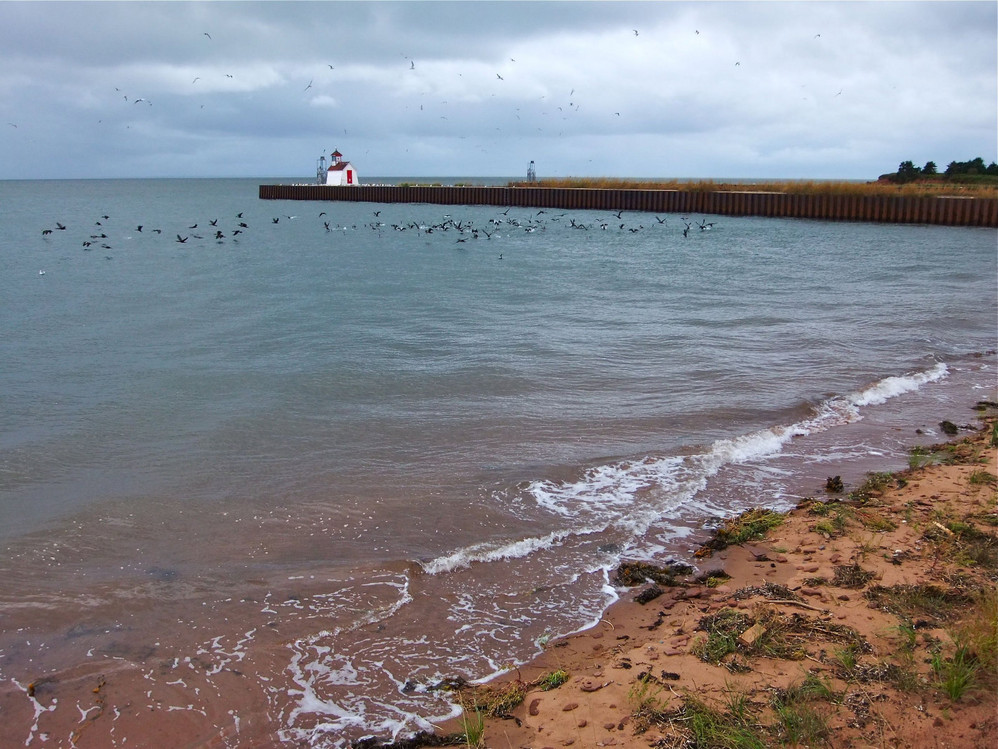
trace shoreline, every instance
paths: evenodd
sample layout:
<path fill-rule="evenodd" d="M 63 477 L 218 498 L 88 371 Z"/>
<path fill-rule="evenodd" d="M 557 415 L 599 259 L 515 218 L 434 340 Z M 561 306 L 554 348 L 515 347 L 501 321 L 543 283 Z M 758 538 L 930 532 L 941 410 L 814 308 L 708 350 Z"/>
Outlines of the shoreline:
<path fill-rule="evenodd" d="M 409 747 L 455 745 L 501 749 L 527 747 L 685 747 L 726 735 L 732 746 L 823 745 L 866 747 L 976 747 L 998 743 L 998 671 L 995 667 L 998 563 L 998 403 L 978 403 L 979 429 L 950 442 L 914 450 L 906 471 L 870 474 L 862 487 L 843 487 L 830 476 L 824 496 L 805 500 L 785 514 L 754 510 L 730 519 L 696 552 L 698 571 L 687 570 L 679 563 L 622 565 L 615 573 L 615 586 L 631 583 L 594 628 L 550 642 L 536 659 L 480 686 L 461 685 L 457 692 L 466 713 L 439 726 L 437 732 L 391 743 L 355 742 L 354 747 Z"/>

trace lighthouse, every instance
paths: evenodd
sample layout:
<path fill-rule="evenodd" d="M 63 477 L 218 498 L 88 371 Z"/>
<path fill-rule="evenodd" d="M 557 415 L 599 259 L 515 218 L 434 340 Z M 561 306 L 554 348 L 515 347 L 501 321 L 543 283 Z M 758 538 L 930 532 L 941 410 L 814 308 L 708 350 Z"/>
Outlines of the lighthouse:
<path fill-rule="evenodd" d="M 347 185 L 351 186 L 359 184 L 359 178 L 356 170 L 351 163 L 347 161 L 343 161 L 343 155 L 337 149 L 331 155 L 331 162 L 326 174 L 326 185 Z"/>

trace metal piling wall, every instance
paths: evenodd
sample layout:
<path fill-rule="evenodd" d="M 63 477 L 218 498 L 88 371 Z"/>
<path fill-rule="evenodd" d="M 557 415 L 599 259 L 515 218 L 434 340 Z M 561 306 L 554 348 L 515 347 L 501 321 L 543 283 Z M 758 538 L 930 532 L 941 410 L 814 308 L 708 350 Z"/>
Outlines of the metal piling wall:
<path fill-rule="evenodd" d="M 510 206 L 543 209 L 575 209 L 780 217 L 851 221 L 930 224 L 961 226 L 998 227 L 998 198 L 912 197 L 873 195 L 812 194 L 747 191 L 684 191 L 676 190 L 476 186 L 370 185 L 344 186 L 307 185 L 259 185 L 259 199 L 276 200 L 348 201 L 356 202 Z"/>

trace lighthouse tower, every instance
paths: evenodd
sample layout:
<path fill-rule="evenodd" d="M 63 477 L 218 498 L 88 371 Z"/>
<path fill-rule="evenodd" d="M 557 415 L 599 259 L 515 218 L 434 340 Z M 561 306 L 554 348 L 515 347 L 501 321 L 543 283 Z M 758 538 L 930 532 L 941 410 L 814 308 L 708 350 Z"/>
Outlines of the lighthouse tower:
<path fill-rule="evenodd" d="M 331 163 L 327 171 L 325 185 L 349 185 L 351 186 L 359 184 L 359 178 L 356 170 L 350 162 L 342 160 L 344 156 L 336 149 L 331 155 Z"/>

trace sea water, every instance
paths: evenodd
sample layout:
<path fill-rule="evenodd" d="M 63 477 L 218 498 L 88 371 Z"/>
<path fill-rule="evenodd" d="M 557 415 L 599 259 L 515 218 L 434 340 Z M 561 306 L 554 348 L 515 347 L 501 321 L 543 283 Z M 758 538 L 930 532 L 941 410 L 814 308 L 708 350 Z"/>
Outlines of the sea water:
<path fill-rule="evenodd" d="M 822 489 L 829 474 L 858 484 L 866 471 L 904 467 L 909 446 L 938 439 L 941 419 L 970 425 L 975 401 L 995 397 L 996 231 L 982 229 L 648 213 L 437 205 L 260 201 L 253 179 L 0 182 L 0 674 L 8 716 L 39 674 L 84 674 L 111 664 L 145 684 L 136 702 L 187 718 L 192 735 L 215 731 L 232 747 L 252 738 L 335 747 L 365 736 L 389 737 L 429 727 L 455 709 L 435 684 L 447 678 L 483 679 L 532 656 L 548 638 L 592 625 L 619 594 L 608 574 L 623 559 L 684 559 L 718 518 L 757 505 L 784 509 Z M 58 711 L 39 702 L 10 728 L 18 743 L 40 741 Z M 122 716 L 115 741 L 124 741 L 129 723 Z"/>

